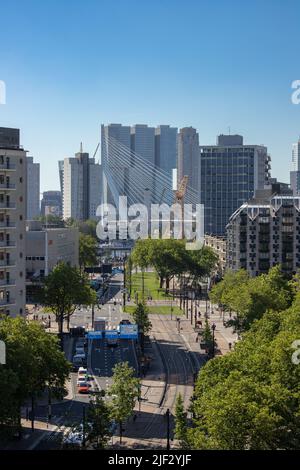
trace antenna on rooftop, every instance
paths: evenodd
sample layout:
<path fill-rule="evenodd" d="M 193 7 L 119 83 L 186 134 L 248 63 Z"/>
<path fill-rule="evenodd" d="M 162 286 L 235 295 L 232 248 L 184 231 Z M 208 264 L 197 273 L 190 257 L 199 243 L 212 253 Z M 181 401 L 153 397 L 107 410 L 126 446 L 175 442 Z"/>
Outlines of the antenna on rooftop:
<path fill-rule="evenodd" d="M 80 153 L 83 153 L 83 145 L 81 141 L 80 146 Z"/>

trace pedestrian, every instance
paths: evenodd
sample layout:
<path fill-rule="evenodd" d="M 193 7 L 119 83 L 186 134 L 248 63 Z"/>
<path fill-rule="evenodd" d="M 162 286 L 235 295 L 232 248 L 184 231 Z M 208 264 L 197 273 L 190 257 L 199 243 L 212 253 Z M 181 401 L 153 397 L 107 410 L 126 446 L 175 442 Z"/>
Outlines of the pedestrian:
<path fill-rule="evenodd" d="M 232 348 L 232 344 L 230 341 L 228 344 L 229 348 L 230 351 Z"/>

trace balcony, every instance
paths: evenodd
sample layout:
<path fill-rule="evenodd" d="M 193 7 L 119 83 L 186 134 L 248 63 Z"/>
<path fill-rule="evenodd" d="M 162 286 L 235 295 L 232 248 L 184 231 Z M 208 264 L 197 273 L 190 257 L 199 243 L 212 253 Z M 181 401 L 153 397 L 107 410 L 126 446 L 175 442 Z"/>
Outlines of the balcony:
<path fill-rule="evenodd" d="M 1 242 L 0 243 L 0 248 L 14 248 L 16 246 L 16 242 L 12 241 L 3 241 Z"/>
<path fill-rule="evenodd" d="M 0 164 L 0 171 L 14 171 L 16 170 L 16 166 L 15 164 L 7 163 L 4 163 Z"/>
<path fill-rule="evenodd" d="M 3 190 L 5 191 L 10 190 L 14 190 L 16 189 L 16 185 L 15 184 L 1 183 L 0 184 L 0 191 Z"/>
<path fill-rule="evenodd" d="M 0 307 L 3 307 L 11 305 L 15 305 L 16 303 L 17 302 L 13 299 L 4 300 L 6 299 L 0 299 Z"/>
<path fill-rule="evenodd" d="M 0 210 L 3 209 L 16 209 L 16 204 L 14 203 L 9 203 L 4 202 L 0 203 Z"/>
<path fill-rule="evenodd" d="M 16 285 L 16 282 L 17 281 L 9 279 L 11 280 L 0 280 L 0 287 L 12 287 Z"/>
<path fill-rule="evenodd" d="M 8 260 L 10 261 L 5 260 L 1 260 L 0 263 L 0 268 L 3 269 L 8 269 L 16 266 L 16 264 L 14 260 Z"/>
<path fill-rule="evenodd" d="M 16 227 L 17 226 L 13 223 L 0 222 L 0 229 L 15 229 Z"/>

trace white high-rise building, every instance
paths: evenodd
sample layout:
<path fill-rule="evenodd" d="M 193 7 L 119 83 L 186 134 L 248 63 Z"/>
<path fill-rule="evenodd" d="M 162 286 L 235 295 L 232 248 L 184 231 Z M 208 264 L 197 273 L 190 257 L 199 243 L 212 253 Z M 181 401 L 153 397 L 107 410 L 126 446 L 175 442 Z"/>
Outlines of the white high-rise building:
<path fill-rule="evenodd" d="M 25 281 L 26 277 L 25 272 L 25 262 L 26 258 L 25 247 L 26 192 L 27 180 L 27 175 L 26 166 L 27 162 L 26 153 L 20 146 L 19 129 L 0 128 L 0 312 L 11 316 L 24 315 L 25 311 L 26 298 Z"/>
<path fill-rule="evenodd" d="M 27 157 L 27 189 L 28 187 L 27 194 L 27 211 L 26 220 L 32 220 L 40 215 L 40 164 L 33 161 L 33 157 Z"/>
<path fill-rule="evenodd" d="M 96 163 L 94 158 L 89 158 L 89 154 L 83 152 L 81 147 L 80 152 L 76 153 L 75 158 L 65 158 L 63 165 L 59 165 L 61 178 L 63 182 L 63 219 L 73 218 L 77 220 L 86 220 L 90 218 L 96 218 L 96 211 L 98 206 L 101 202 L 101 165 Z"/>

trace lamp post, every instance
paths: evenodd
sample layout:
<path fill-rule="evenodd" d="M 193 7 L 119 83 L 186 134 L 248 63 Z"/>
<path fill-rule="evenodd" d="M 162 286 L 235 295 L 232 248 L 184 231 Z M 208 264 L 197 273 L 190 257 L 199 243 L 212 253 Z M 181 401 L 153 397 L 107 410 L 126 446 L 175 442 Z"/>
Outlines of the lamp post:
<path fill-rule="evenodd" d="M 216 326 L 214 322 L 211 327 L 212 329 L 212 356 L 214 359 L 215 355 L 215 332 Z"/>
<path fill-rule="evenodd" d="M 170 412 L 169 407 L 166 412 L 167 424 L 167 450 L 170 450 Z"/>
<path fill-rule="evenodd" d="M 172 321 L 173 307 L 173 303 L 171 300 L 171 319 Z"/>

